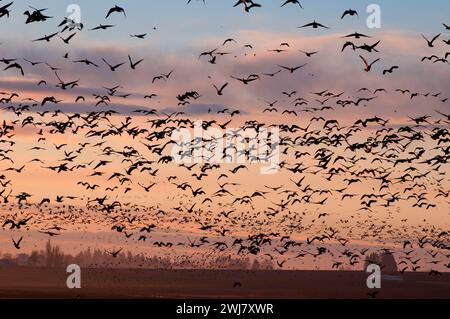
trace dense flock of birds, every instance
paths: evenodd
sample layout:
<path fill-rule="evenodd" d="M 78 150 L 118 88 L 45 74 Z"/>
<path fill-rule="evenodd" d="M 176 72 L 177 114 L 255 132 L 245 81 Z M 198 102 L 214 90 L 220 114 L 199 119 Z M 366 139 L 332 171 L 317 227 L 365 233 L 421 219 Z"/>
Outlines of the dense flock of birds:
<path fill-rule="evenodd" d="M 16 249 L 26 245 L 25 235 L 33 230 L 56 239 L 68 229 L 81 232 L 100 225 L 132 242 L 172 256 L 179 249 L 205 253 L 203 259 L 219 253 L 270 259 L 280 268 L 298 265 L 303 259 L 329 257 L 331 269 L 361 268 L 368 253 L 374 251 L 394 255 L 402 271 L 429 271 L 433 276 L 450 267 L 450 249 L 449 208 L 450 113 L 447 92 L 417 91 L 401 88 L 362 88 L 355 92 L 337 92 L 325 88 L 301 97 L 297 90 L 281 92 L 261 108 L 261 115 L 271 115 L 275 123 L 247 119 L 241 110 L 224 107 L 218 110 L 208 110 L 202 128 L 232 128 L 220 139 L 192 139 L 182 156 L 190 159 L 199 147 L 213 152 L 225 138 L 246 139 L 244 132 L 250 129 L 260 132 L 265 127 L 280 129 L 280 141 L 268 145 L 273 149 L 279 146 L 281 156 L 274 184 L 258 182 L 256 163 L 267 160 L 270 154 L 255 155 L 249 150 L 238 150 L 233 144 L 223 150 L 222 159 L 232 158 L 239 152 L 246 157 L 248 164 L 209 163 L 205 152 L 191 164 L 176 163 L 171 155 L 172 133 L 181 128 L 193 128 L 195 119 L 187 114 L 189 105 L 202 100 L 202 93 L 194 89 L 175 96 L 180 111 L 168 114 L 149 108 L 138 108 L 130 115 L 118 113 L 111 104 L 133 95 L 120 90 L 123 84 L 101 89 L 93 96 L 73 95 L 73 102 L 92 104 L 92 111 L 84 113 L 66 112 L 64 106 L 68 92 L 82 86 L 82 79 L 68 81 L 62 65 L 55 67 L 48 60 L 34 61 L 20 57 L 1 57 L 2 73 L 26 77 L 31 68 L 36 75 L 41 67 L 52 71 L 55 83 L 39 78 L 36 87 L 57 86 L 66 97 L 50 96 L 37 100 L 20 92 L 0 92 L 0 103 L 8 117 L 0 125 L 0 193 L 1 207 L 0 224 Z M 332 117 L 335 111 L 347 108 L 374 108 L 381 95 L 411 100 L 421 99 L 427 114 L 408 118 L 408 122 L 400 125 L 378 116 L 366 117 L 345 125 Z M 362 62 L 360 72 L 378 72 L 386 76 L 401 69 L 401 64 L 375 71 L 376 64 L 382 58 L 379 40 L 370 41 L 372 36 L 356 32 L 342 38 L 342 52 L 352 51 Z M 279 73 L 296 74 L 315 61 L 320 52 L 300 50 L 309 62 L 298 65 L 275 64 L 272 71 L 261 70 L 258 74 L 231 74 L 227 83 L 210 83 L 218 97 L 229 94 L 231 85 L 251 86 L 255 81 L 276 81 Z M 62 176 L 72 185 L 75 193 L 41 198 L 33 196 L 33 189 L 16 189 L 15 179 L 44 169 L 49 179 L 40 182 L 45 185 Z M 62 41 L 70 48 L 80 32 L 104 32 L 118 26 L 103 22 L 86 30 L 83 24 L 64 18 L 54 33 L 30 40 L 34 43 Z M 68 52 L 64 57 L 66 63 L 86 64 L 94 73 L 101 67 L 116 73 L 127 67 L 137 72 L 145 60 L 128 55 L 123 61 L 75 59 Z M 252 44 L 239 44 L 237 40 L 230 38 L 193 58 L 215 65 L 228 55 L 233 55 L 232 46 L 241 45 L 249 55 L 254 49 Z M 424 46 L 438 50 L 418 61 L 448 66 L 448 41 L 437 42 L 443 35 L 424 36 Z M 30 8 L 25 14 L 24 23 L 36 26 L 51 19 L 47 9 Z M 168 83 L 178 74 L 176 69 L 150 77 L 151 84 Z M 0 19 L 20 19 L 10 2 L 0 6 Z M 127 18 L 127 10 L 115 5 L 102 17 L 106 22 L 113 15 Z M 239 0 L 235 5 L 250 13 L 261 5 L 251 0 Z M 17 150 L 23 131 L 33 138 L 33 148 Z M 144 194 L 150 199 L 148 205 L 133 203 L 128 194 Z M 331 28 L 314 20 L 298 28 L 326 29 Z M 291 49 L 290 43 L 282 43 L 270 53 L 279 54 Z M 349 9 L 336 19 L 352 19 L 359 12 Z M 435 213 L 445 223 L 438 225 L 428 221 Z M 287 0 L 281 6 L 294 5 L 304 9 L 299 1 Z M 146 94 L 142 102 L 157 99 L 158 93 Z M 145 40 L 147 32 L 129 35 L 137 40 Z M 116 258 L 125 247 L 116 247 L 109 252 Z M 400 220 L 400 209 L 411 216 Z M 336 214 L 343 206 L 348 208 L 345 214 Z M 276 124 L 276 118 L 284 119 L 282 124 Z M 449 26 L 445 24 L 442 33 L 449 31 Z M 67 141 L 57 144 L 55 139 Z"/>

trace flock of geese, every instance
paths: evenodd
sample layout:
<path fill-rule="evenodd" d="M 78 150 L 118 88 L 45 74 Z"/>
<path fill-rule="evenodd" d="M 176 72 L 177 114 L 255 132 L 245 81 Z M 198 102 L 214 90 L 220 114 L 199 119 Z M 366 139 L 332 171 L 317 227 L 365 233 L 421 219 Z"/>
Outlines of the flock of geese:
<path fill-rule="evenodd" d="M 136 245 L 144 245 L 165 255 L 175 256 L 178 248 L 206 254 L 204 258 L 222 254 L 270 259 L 279 268 L 295 267 L 308 257 L 318 261 L 327 255 L 332 269 L 361 269 L 368 252 L 394 254 L 401 271 L 428 271 L 433 277 L 450 268 L 449 177 L 450 144 L 448 92 L 416 91 L 405 88 L 361 88 L 355 92 L 335 92 L 331 87 L 300 95 L 300 90 L 284 91 L 265 103 L 254 117 L 264 116 L 265 121 L 248 119 L 241 110 L 223 107 L 219 110 L 208 109 L 202 128 L 232 128 L 220 139 L 192 139 L 183 156 L 189 158 L 200 148 L 212 151 L 230 134 L 237 139 L 245 139 L 243 132 L 252 129 L 259 133 L 263 127 L 279 128 L 280 140 L 272 148 L 279 147 L 281 156 L 273 180 L 260 178 L 254 164 L 267 159 L 268 155 L 255 155 L 249 150 L 238 150 L 233 144 L 223 150 L 223 161 L 241 151 L 249 164 L 210 163 L 204 153 L 191 164 L 176 163 L 171 155 L 172 133 L 181 128 L 193 129 L 195 118 L 187 114 L 190 105 L 201 101 L 202 93 L 195 89 L 173 97 L 180 110 L 171 114 L 148 108 L 138 108 L 130 115 L 114 111 L 114 103 L 133 95 L 122 91 L 122 85 L 101 88 L 91 97 L 69 93 L 83 85 L 83 80 L 66 81 L 63 66 L 55 67 L 48 61 L 32 61 L 22 57 L 0 57 L 1 71 L 5 74 L 27 77 L 29 73 L 38 74 L 41 66 L 54 73 L 54 84 L 47 79 L 37 79 L 36 87 L 57 86 L 65 96 L 48 96 L 40 100 L 21 92 L 0 92 L 0 102 L 6 118 L 0 122 L 0 225 L 16 250 L 31 244 L 30 232 L 39 232 L 39 236 L 57 238 L 69 229 L 81 232 L 100 226 Z M 420 99 L 424 107 L 424 115 L 409 117 L 404 124 L 393 123 L 389 118 L 373 116 L 346 123 L 332 116 L 341 109 L 375 108 L 379 100 L 388 96 L 411 101 Z M 243 75 L 229 74 L 229 82 L 209 84 L 217 98 L 231 93 L 230 86 L 249 86 L 258 81 L 276 81 L 280 73 L 295 75 L 316 61 L 317 51 L 299 51 L 309 62 L 297 65 L 274 64 L 274 71 Z M 342 38 L 342 52 L 350 50 L 362 61 L 360 72 L 373 72 L 381 58 L 380 40 L 373 40 L 370 35 L 355 32 Z M 33 187 L 18 189 L 15 181 L 40 170 L 47 172 L 42 187 L 61 177 L 73 187 L 74 193 L 38 198 Z M 94 62 L 86 58 L 73 60 L 67 52 L 65 62 L 87 65 L 93 73 L 102 67 L 116 73 L 127 67 L 137 72 L 145 60 L 131 55 L 122 61 L 114 61 L 106 57 Z M 54 33 L 33 39 L 31 43 L 63 41 L 69 49 L 79 33 L 86 31 L 84 25 L 65 18 Z M 441 34 L 430 37 L 423 35 L 425 47 L 439 49 L 416 63 L 432 62 L 448 68 L 448 41 L 438 42 L 450 28 L 445 24 Z M 193 58 L 214 65 L 233 53 L 229 46 L 239 41 L 230 38 Z M 35 26 L 55 18 L 48 14 L 49 10 L 30 8 L 22 22 Z M 4 19 L 21 19 L 13 10 L 13 3 L 0 3 L 0 25 Z M 85 113 L 67 112 L 63 107 L 66 102 L 88 103 L 93 109 Z M 178 69 L 149 78 L 154 85 L 164 82 L 168 86 Z M 126 9 L 114 5 L 101 18 L 107 21 L 112 16 L 128 18 Z M 240 0 L 234 5 L 250 12 L 262 5 L 250 0 Z M 90 28 L 86 32 L 104 32 L 117 26 L 105 22 Z M 33 138 L 33 146 L 27 149 L 21 146 L 24 131 Z M 402 69 L 400 64 L 376 71 L 387 76 Z M 331 28 L 314 20 L 298 28 Z M 358 15 L 357 11 L 349 9 L 336 19 L 349 19 Z M 283 43 L 271 54 L 279 54 L 291 48 L 291 44 Z M 128 195 L 148 197 L 147 205 L 135 202 Z M 304 7 L 298 0 L 288 0 L 279 5 Z M 159 98 L 155 92 L 144 96 L 142 103 Z M 110 249 L 111 256 L 117 257 L 125 247 Z M 147 32 L 129 35 L 138 40 L 146 39 Z M 437 215 L 442 224 L 431 222 Z M 245 49 L 253 50 L 252 44 L 244 44 Z"/>

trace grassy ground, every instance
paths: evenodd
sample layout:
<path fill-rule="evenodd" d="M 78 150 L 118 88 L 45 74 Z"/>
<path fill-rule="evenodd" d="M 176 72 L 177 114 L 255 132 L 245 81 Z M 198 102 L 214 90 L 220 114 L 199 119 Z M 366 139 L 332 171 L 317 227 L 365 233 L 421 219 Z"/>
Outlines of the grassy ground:
<path fill-rule="evenodd" d="M 89 269 L 82 270 L 82 289 L 69 290 L 66 285 L 67 274 L 62 270 L 35 268 L 5 268 L 0 268 L 0 298 L 149 298 L 308 298 L 372 298 L 367 294 L 372 291 L 366 287 L 367 274 L 362 272 L 336 271 L 226 271 L 202 270 L 111 270 Z M 450 298 L 450 273 L 430 277 L 427 273 L 408 273 L 402 276 L 389 276 L 382 280 L 382 286 L 376 298 Z M 243 286 L 234 287 L 237 282 Z"/>

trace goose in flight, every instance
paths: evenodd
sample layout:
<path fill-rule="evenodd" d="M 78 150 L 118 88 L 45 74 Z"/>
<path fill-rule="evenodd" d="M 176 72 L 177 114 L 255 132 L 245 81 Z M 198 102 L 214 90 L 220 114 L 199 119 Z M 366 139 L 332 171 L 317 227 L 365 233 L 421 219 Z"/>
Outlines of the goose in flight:
<path fill-rule="evenodd" d="M 227 87 L 229 83 L 227 81 L 226 83 L 222 85 L 220 89 L 214 84 L 213 86 L 216 90 L 217 91 L 217 95 L 222 96 L 223 94 L 223 90 Z"/>
<path fill-rule="evenodd" d="M 365 66 L 365 70 L 366 72 L 370 72 L 370 71 L 372 67 L 376 62 L 380 61 L 380 58 L 379 58 L 375 60 L 371 63 L 369 64 L 366 59 L 362 56 L 360 55 L 359 57 L 361 58 Z"/>
<path fill-rule="evenodd" d="M 257 75 L 251 74 L 253 75 L 250 75 L 246 78 L 239 78 L 232 76 L 230 77 L 241 82 L 245 85 L 248 85 L 249 83 L 259 79 L 259 76 Z"/>
<path fill-rule="evenodd" d="M 7 9 L 14 3 L 12 2 L 8 4 L 1 7 L 0 8 L 0 18 L 4 17 L 2 16 L 7 16 L 9 19 L 9 14 L 11 12 Z"/>
<path fill-rule="evenodd" d="M 346 38 L 353 37 L 356 39 L 365 38 L 372 38 L 371 36 L 367 36 L 367 35 L 356 32 L 355 33 L 349 34 L 347 35 L 342 37 L 342 38 Z"/>
<path fill-rule="evenodd" d="M 228 43 L 232 42 L 237 43 L 237 42 L 236 40 L 232 38 L 230 38 L 226 39 L 223 43 L 222 46 L 224 46 Z"/>
<path fill-rule="evenodd" d="M 9 69 L 15 68 L 19 70 L 20 70 L 22 76 L 25 76 L 23 69 L 21 65 L 17 63 L 14 63 L 9 65 L 3 70 L 5 71 Z"/>
<path fill-rule="evenodd" d="M 292 74 L 297 70 L 301 68 L 302 68 L 308 64 L 304 64 L 296 67 L 288 67 L 280 65 L 277 65 L 280 67 L 284 69 L 289 71 Z"/>
<path fill-rule="evenodd" d="M 72 62 L 75 63 L 83 63 L 89 66 L 90 65 L 91 65 L 98 68 L 99 66 L 95 63 L 87 59 L 82 59 L 84 60 L 76 60 Z"/>
<path fill-rule="evenodd" d="M 104 25 L 100 24 L 100 25 L 89 30 L 89 31 L 104 30 L 108 29 L 109 28 L 115 27 L 115 25 Z"/>
<path fill-rule="evenodd" d="M 145 39 L 145 38 L 147 35 L 147 33 L 143 33 L 145 34 L 138 34 L 130 35 L 130 37 L 135 38 L 141 39 Z"/>
<path fill-rule="evenodd" d="M 123 249 L 122 247 L 121 249 L 120 249 L 116 251 L 107 252 L 112 256 L 112 257 L 117 258 L 119 254 L 120 254 Z"/>
<path fill-rule="evenodd" d="M 105 18 L 106 19 L 113 13 L 123 13 L 126 18 L 126 13 L 124 9 L 116 5 L 110 9 L 107 14 Z"/>
<path fill-rule="evenodd" d="M 390 67 L 390 68 L 383 71 L 383 75 L 385 75 L 387 73 L 394 73 L 392 72 L 396 69 L 399 69 L 399 66 L 394 66 Z"/>
<path fill-rule="evenodd" d="M 242 4 L 243 4 L 245 8 L 244 9 L 248 14 L 252 8 L 257 7 L 261 7 L 261 5 L 252 1 L 253 0 L 238 0 L 233 7 L 236 7 Z"/>
<path fill-rule="evenodd" d="M 422 34 L 422 37 L 427 41 L 428 47 L 433 48 L 434 46 L 434 42 L 439 38 L 441 34 L 436 35 L 431 41 L 429 40 Z"/>
<path fill-rule="evenodd" d="M 141 59 L 133 63 L 133 62 L 130 55 L 128 55 L 128 57 L 130 64 L 131 69 L 135 70 L 137 65 L 144 61 L 144 59 Z"/>
<path fill-rule="evenodd" d="M 36 42 L 43 41 L 50 42 L 51 39 L 57 35 L 58 35 L 58 33 L 54 33 L 50 35 L 44 35 L 46 36 L 33 40 L 32 41 L 32 42 Z"/>
<path fill-rule="evenodd" d="M 110 64 L 103 58 L 102 57 L 103 62 L 108 65 L 108 68 L 109 66 L 110 70 L 114 72 L 118 68 L 124 64 L 126 63 L 120 63 L 116 65 L 114 65 L 114 66 Z"/>
<path fill-rule="evenodd" d="M 65 39 L 63 37 L 59 36 L 64 43 L 69 44 L 70 40 L 77 34 L 75 33 L 74 33 L 70 35 Z"/>
<path fill-rule="evenodd" d="M 188 0 L 187 4 L 191 4 L 189 3 L 193 0 Z M 205 1 L 206 0 L 203 0 L 203 4 L 206 4 Z"/>
<path fill-rule="evenodd" d="M 311 27 L 315 29 L 322 28 L 330 29 L 330 28 L 322 24 L 317 22 L 314 20 L 313 22 L 306 24 L 302 26 L 297 27 L 299 28 L 302 28 Z"/>
<path fill-rule="evenodd" d="M 298 0 L 287 0 L 280 6 L 283 7 L 288 4 L 297 4 L 301 7 L 300 8 L 304 9 L 303 8 L 301 4 Z"/>
<path fill-rule="evenodd" d="M 19 250 L 21 249 L 20 245 L 23 239 L 23 236 L 21 236 L 16 242 L 13 237 L 12 240 L 12 241 L 15 248 Z"/>
<path fill-rule="evenodd" d="M 298 51 L 302 53 L 303 53 L 308 57 L 312 57 L 313 55 L 318 53 L 318 51 L 310 52 L 305 51 L 301 50 Z"/>
<path fill-rule="evenodd" d="M 23 14 L 27 16 L 27 19 L 25 23 L 27 24 L 35 22 L 44 22 L 48 19 L 52 18 L 41 13 L 45 11 L 48 9 L 37 9 L 30 6 L 30 7 L 35 10 L 31 13 L 27 10 Z"/>
<path fill-rule="evenodd" d="M 357 11 L 352 9 L 349 9 L 345 11 L 341 17 L 341 20 L 345 18 L 344 17 L 348 15 L 351 16 L 356 16 L 354 15 L 358 16 L 358 12 Z"/>

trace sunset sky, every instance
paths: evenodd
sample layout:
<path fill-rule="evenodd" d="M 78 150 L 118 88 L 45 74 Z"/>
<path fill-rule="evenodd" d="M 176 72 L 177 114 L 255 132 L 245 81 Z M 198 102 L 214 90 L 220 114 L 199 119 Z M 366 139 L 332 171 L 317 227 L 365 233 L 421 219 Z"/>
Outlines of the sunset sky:
<path fill-rule="evenodd" d="M 450 75 L 448 63 L 421 62 L 422 57 L 434 55 L 443 58 L 450 48 L 443 40 L 448 41 L 450 32 L 445 30 L 443 23 L 449 24 L 450 1 L 444 0 L 432 1 L 376 1 L 381 8 L 382 29 L 373 30 L 366 26 L 366 8 L 373 1 L 301 1 L 304 9 L 292 4 L 280 8 L 282 1 L 260 0 L 262 6 L 246 13 L 241 6 L 233 8 L 235 1 L 209 0 L 192 0 L 188 6 L 185 0 L 157 1 L 78 1 L 84 28 L 67 45 L 56 36 L 49 42 L 31 41 L 55 33 L 72 1 L 14 1 L 9 18 L 0 18 L 0 99 L 7 98 L 14 92 L 19 95 L 3 106 L 31 104 L 26 98 L 35 99 L 39 111 L 60 109 L 67 113 L 114 109 L 121 114 L 101 123 L 102 127 L 84 129 L 112 129 L 124 124 L 126 116 L 132 116 L 133 126 L 151 130 L 148 117 L 138 116 L 132 111 L 155 108 L 160 114 L 182 111 L 193 120 L 215 120 L 222 124 L 230 119 L 229 114 L 217 114 L 221 110 L 240 111 L 240 115 L 234 118 L 231 127 L 240 127 L 245 121 L 258 120 L 267 126 L 281 124 L 307 126 L 315 115 L 337 120 L 340 124 L 333 133 L 339 134 L 360 119 L 376 116 L 389 120 L 388 127 L 394 130 L 406 125 L 413 125 L 411 118 L 428 115 L 445 127 L 444 118 L 435 111 L 450 114 Z M 82 199 L 72 203 L 78 205 L 105 194 L 105 187 L 117 185 L 117 181 L 106 180 L 114 171 L 122 172 L 131 164 L 116 154 L 106 156 L 105 147 L 123 150 L 132 145 L 144 156 L 155 157 L 141 141 L 128 135 L 89 139 L 83 134 L 54 134 L 44 131 L 45 142 L 38 143 L 38 127 L 33 125 L 20 126 L 25 117 L 31 114 L 35 123 L 43 119 L 34 113 L 24 112 L 18 116 L 1 108 L 0 122 L 18 119 L 15 135 L 13 162 L 0 161 L 0 176 L 7 168 L 27 165 L 22 174 L 9 170 L 7 174 L 14 184 L 13 197 L 20 191 L 29 191 L 33 196 L 32 202 L 39 202 L 46 197 L 53 199 L 59 195 L 74 195 Z M 343 201 L 338 194 L 324 205 L 300 203 L 286 219 L 304 218 L 306 234 L 294 234 L 293 238 L 303 241 L 328 225 L 341 225 L 348 237 L 360 244 L 376 228 L 388 224 L 386 238 L 378 237 L 366 240 L 369 245 L 400 245 L 409 233 L 417 237 L 421 226 L 449 229 L 448 199 L 435 197 L 439 190 L 449 188 L 449 163 L 444 163 L 429 176 L 425 175 L 427 196 L 436 206 L 425 209 L 411 206 L 415 202 L 406 200 L 391 206 L 375 205 L 372 210 L 360 210 L 362 193 L 381 193 L 379 178 L 348 186 L 348 191 L 359 195 L 353 200 Z M 210 195 L 219 189 L 217 177 L 200 181 L 193 178 L 192 172 L 173 164 L 159 167 L 159 175 L 135 174 L 132 178 L 133 189 L 108 193 L 108 199 L 153 207 L 152 213 L 161 208 L 168 211 L 177 206 L 182 210 L 200 200 L 177 190 L 167 177 L 174 175 L 206 190 Z M 248 205 L 234 205 L 233 198 L 217 199 L 212 204 L 196 203 L 207 213 L 202 222 L 211 222 L 221 210 L 238 207 L 239 223 L 223 222 L 233 228 L 233 235 L 245 237 L 259 228 L 256 224 L 250 231 L 245 225 L 263 219 L 265 232 L 283 217 L 265 218 L 265 213 L 284 199 L 285 194 L 274 191 Z M 301 177 L 285 170 L 266 176 L 259 174 L 259 167 L 255 165 L 240 172 L 232 188 L 233 196 L 249 196 L 254 192 L 280 185 L 289 191 Z M 296 91 L 295 98 L 304 97 L 312 108 L 330 105 L 314 92 L 326 91 L 350 100 L 373 95 L 359 90 L 363 88 L 388 90 L 376 94 L 373 101 L 354 107 L 341 107 L 333 103 L 334 109 L 316 113 L 298 107 L 283 92 Z M 345 186 L 345 173 L 329 180 L 317 168 L 317 158 L 310 157 L 299 162 L 308 167 L 306 185 L 332 193 Z M 45 166 L 61 164 L 68 155 L 62 151 L 76 151 L 80 144 L 87 141 L 94 143 L 108 141 L 105 146 L 88 148 L 69 166 L 84 163 L 95 163 L 72 173 L 56 174 Z M 162 216 L 160 234 L 167 236 L 168 231 L 200 235 L 197 215 L 187 214 L 192 220 L 172 226 L 169 216 Z M 424 146 L 426 158 L 438 154 L 436 140 L 431 140 L 427 130 L 433 130 L 432 123 L 417 129 L 427 132 L 424 139 L 412 142 L 408 152 Z M 26 25 L 24 12 L 30 6 L 49 9 L 43 13 L 53 17 L 46 22 Z M 58 75 L 64 82 L 79 81 L 79 87 L 65 90 L 55 87 L 59 82 L 54 71 L 44 64 L 33 66 L 22 59 L 47 63 L 59 69 Z M 380 52 L 340 51 L 347 39 L 358 45 L 380 43 L 377 48 Z M 120 86 L 107 107 L 96 107 L 94 94 L 107 95 L 106 87 Z M 370 167 L 383 167 L 372 162 L 375 155 L 364 149 L 357 153 L 365 158 L 350 173 Z M 196 90 L 201 97 L 186 106 L 178 105 L 177 95 Z M 374 136 L 379 125 L 370 126 L 351 137 L 360 142 Z M 106 222 L 81 226 L 82 231 L 100 232 L 109 230 L 111 225 Z M 105 176 L 92 178 L 92 166 L 104 158 L 113 161 L 101 169 Z M 403 190 L 405 183 L 392 184 L 383 196 L 407 196 Z M 17 59 L 26 74 L 22 77 L 17 69 L 3 70 L 7 65 L 2 59 Z M 208 63 L 209 57 L 199 57 L 200 53 L 215 50 L 228 55 L 218 56 L 215 64 Z M 303 69 L 291 73 L 283 69 L 275 78 L 261 74 L 277 72 L 283 66 L 293 67 L 305 64 Z M 251 74 L 260 74 L 260 79 L 246 86 L 231 77 L 245 78 Z M 370 61 L 380 58 L 370 72 L 365 72 L 359 53 Z M 106 12 L 116 4 L 126 9 L 126 16 L 117 12 L 105 20 Z M 296 28 L 314 20 L 331 29 Z M 79 185 L 79 181 L 98 183 L 100 188 L 89 192 Z M 392 180 L 405 173 L 406 163 L 392 168 Z M 312 135 L 325 134 L 322 121 L 311 125 Z M 357 10 L 360 16 L 341 19 L 342 12 L 350 8 Z M 372 37 L 357 40 L 343 37 L 356 31 Z M 442 32 L 433 48 L 428 47 L 421 34 L 430 39 Z M 41 105 L 43 97 L 53 96 L 62 103 Z M 343 143 L 333 156 L 352 155 Z M 274 101 L 280 112 L 274 114 L 262 111 Z M 138 184 L 147 185 L 156 182 L 155 192 L 144 192 Z M 100 24 L 111 24 L 116 26 L 107 30 L 88 31 Z M 114 64 L 125 63 L 113 73 L 101 59 Z M 416 98 L 394 91 L 400 88 L 419 93 Z M 318 214 L 325 212 L 330 213 L 326 223 L 318 224 Z M 133 70 L 129 67 L 128 54 L 135 61 L 145 59 Z M 0 242 L 10 242 L 9 233 L 0 229 Z M 228 81 L 224 95 L 218 95 L 213 85 L 220 87 Z M 72 61 L 88 59 L 100 67 L 94 67 Z M 420 173 L 431 169 L 430 164 L 416 164 Z M 154 81 L 154 77 L 172 72 L 170 79 Z M 322 144 L 302 148 L 314 154 Z M 124 244 L 107 236 L 108 246 Z M 135 39 L 129 35 L 147 33 L 146 39 Z M 319 52 L 309 58 L 298 50 Z M 399 66 L 392 74 L 383 75 L 383 70 Z M 35 231 L 29 236 L 40 236 L 41 243 L 48 238 Z M 283 110 L 296 110 L 298 115 L 282 114 Z M 223 165 L 220 172 L 230 173 L 231 166 Z M 54 145 L 64 143 L 69 146 L 56 151 Z M 291 152 L 285 159 L 294 162 L 298 161 Z M 45 164 L 29 163 L 38 156 Z M 76 96 L 85 96 L 86 102 L 75 102 Z M 3 213 L 10 214 L 10 206 L 4 205 Z M 150 100 L 143 97 L 153 93 L 158 95 Z M 37 144 L 46 149 L 30 151 Z M 311 201 L 321 203 L 322 194 Z M 40 228 L 51 226 L 50 218 Z M 232 37 L 236 42 L 222 43 Z M 54 120 L 49 113 L 45 121 Z M 287 50 L 278 54 L 271 50 Z M 62 34 L 65 39 L 73 32 Z M 71 232 L 65 240 L 73 239 Z M 398 155 L 404 157 L 415 153 Z M 46 84 L 38 85 L 44 79 Z"/>

